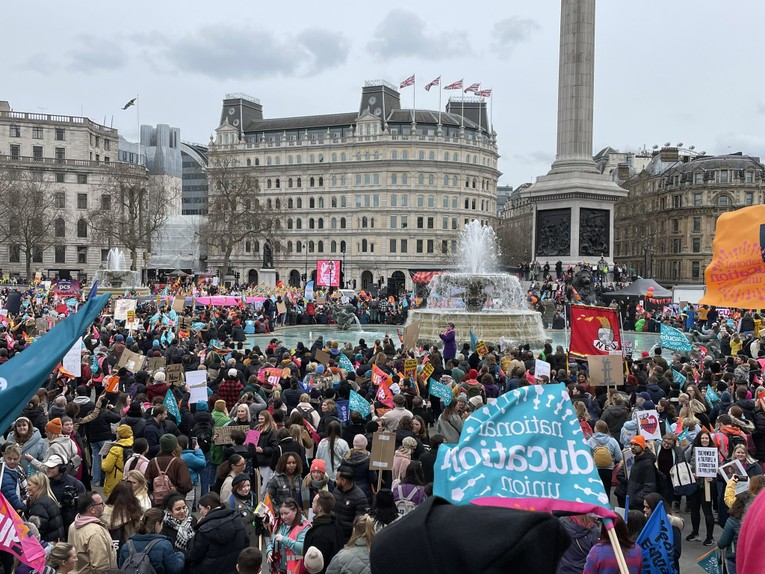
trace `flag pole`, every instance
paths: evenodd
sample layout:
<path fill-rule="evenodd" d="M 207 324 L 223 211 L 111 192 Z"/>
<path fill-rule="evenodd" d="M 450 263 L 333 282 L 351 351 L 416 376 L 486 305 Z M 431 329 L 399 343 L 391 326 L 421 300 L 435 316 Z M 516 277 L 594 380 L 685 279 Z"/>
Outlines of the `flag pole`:
<path fill-rule="evenodd" d="M 441 119 L 442 97 L 442 91 L 441 82 L 440 80 L 441 76 L 439 76 L 439 85 L 438 83 L 439 91 L 439 95 L 438 116 L 438 123 L 440 129 L 441 123 Z"/>
<path fill-rule="evenodd" d="M 138 153 L 138 165 L 142 165 L 141 159 L 142 151 L 141 137 L 140 128 L 140 101 L 137 93 L 136 98 L 136 102 L 137 124 L 137 131 Z"/>
<path fill-rule="evenodd" d="M 412 119 L 412 123 L 416 125 L 416 74 L 413 83 L 413 102 Z M 417 134 L 412 134 L 415 135 Z"/>
<path fill-rule="evenodd" d="M 604 519 L 604 521 L 612 548 L 618 564 L 619 568 L 621 574 L 629 574 L 629 570 L 626 563 L 621 546 L 615 531 L 613 523 L 611 519 Z"/>

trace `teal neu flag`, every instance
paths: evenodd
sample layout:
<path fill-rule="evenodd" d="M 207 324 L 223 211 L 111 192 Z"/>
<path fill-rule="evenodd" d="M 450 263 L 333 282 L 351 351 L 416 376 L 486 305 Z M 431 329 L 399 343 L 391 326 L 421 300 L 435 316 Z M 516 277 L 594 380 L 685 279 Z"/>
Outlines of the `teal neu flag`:
<path fill-rule="evenodd" d="M 438 397 L 442 401 L 445 406 L 447 406 L 451 403 L 453 396 L 452 390 L 447 386 L 431 378 L 429 381 L 429 394 Z"/>
<path fill-rule="evenodd" d="M 653 511 L 636 541 L 642 549 L 643 565 L 643 574 L 676 574 L 674 563 L 674 534 L 663 502 L 660 502 Z"/>
<path fill-rule="evenodd" d="M 71 315 L 62 321 L 49 332 L 37 340 L 29 347 L 0 366 L 0 403 L 4 406 L 0 412 L 0 428 L 8 428 L 23 410 L 29 400 L 46 382 L 48 377 L 76 341 L 83 336 L 90 325 L 98 316 L 110 297 L 109 293 L 99 296 L 91 297 L 82 305 L 77 313 Z"/>
<path fill-rule="evenodd" d="M 370 414 L 370 403 L 363 398 L 360 394 L 351 389 L 349 399 L 349 408 L 351 411 L 355 411 L 361 414 L 365 417 Z"/>
<path fill-rule="evenodd" d="M 477 344 L 478 344 L 478 338 L 474 333 L 471 328 L 469 332 L 471 351 L 475 352 Z"/>
<path fill-rule="evenodd" d="M 340 353 L 338 357 L 338 361 L 339 367 L 347 372 L 355 371 L 353 365 L 348 357 L 344 353 Z"/>
<path fill-rule="evenodd" d="M 697 563 L 703 571 L 709 574 L 722 574 L 722 571 L 717 549 L 713 549 L 708 552 L 697 560 Z"/>
<path fill-rule="evenodd" d="M 689 351 L 693 349 L 691 344 L 683 332 L 675 328 L 669 326 L 661 323 L 660 341 L 662 348 L 684 351 Z"/>
<path fill-rule="evenodd" d="M 473 504 L 549 512 L 558 511 L 581 514 L 591 513 L 604 518 L 615 518 L 593 459 L 591 451 L 587 445 L 564 383 L 527 386 L 512 390 L 500 396 L 497 401 L 477 409 L 464 423 L 459 443 L 455 447 L 440 446 L 434 470 L 433 494 L 456 504 Z"/>
<path fill-rule="evenodd" d="M 686 375 L 683 374 L 677 371 L 673 368 L 672 367 L 673 382 L 677 383 L 679 384 L 681 389 L 683 389 L 687 381 L 686 379 Z"/>
<path fill-rule="evenodd" d="M 180 424 L 181 418 L 179 408 L 176 400 L 173 394 L 171 389 L 168 389 L 163 404 L 167 409 L 169 414 L 170 414 L 174 417 L 176 422 Z"/>

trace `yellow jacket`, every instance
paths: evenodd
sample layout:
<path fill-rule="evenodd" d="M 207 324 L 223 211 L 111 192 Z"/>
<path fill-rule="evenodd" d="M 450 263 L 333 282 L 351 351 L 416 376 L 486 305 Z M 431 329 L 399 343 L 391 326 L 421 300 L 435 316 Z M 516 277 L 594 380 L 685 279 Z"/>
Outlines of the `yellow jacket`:
<path fill-rule="evenodd" d="M 110 449 L 108 453 L 103 459 L 101 465 L 105 477 L 104 482 L 104 498 L 108 498 L 111 492 L 123 477 L 124 460 L 123 455 L 124 448 L 131 448 L 133 445 L 133 437 L 131 436 L 126 438 L 117 440 Z"/>

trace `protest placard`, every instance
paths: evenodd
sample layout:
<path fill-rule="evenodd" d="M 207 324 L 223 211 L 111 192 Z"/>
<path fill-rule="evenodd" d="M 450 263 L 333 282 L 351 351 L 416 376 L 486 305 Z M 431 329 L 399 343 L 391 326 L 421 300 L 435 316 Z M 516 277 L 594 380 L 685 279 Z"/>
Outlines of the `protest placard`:
<path fill-rule="evenodd" d="M 283 302 L 277 302 L 276 305 L 277 310 L 277 314 L 280 315 L 287 313 L 287 308 L 285 303 Z"/>
<path fill-rule="evenodd" d="M 412 323 L 404 328 L 403 339 L 403 344 L 404 350 L 412 349 L 415 348 L 420 329 L 419 323 Z"/>
<path fill-rule="evenodd" d="M 477 354 L 481 357 L 485 356 L 488 352 L 488 349 L 484 341 L 480 340 L 476 345 L 475 350 Z"/>
<path fill-rule="evenodd" d="M 76 377 L 82 376 L 82 356 L 81 352 L 82 348 L 82 338 L 79 338 L 62 359 L 62 366 L 65 371 Z"/>
<path fill-rule="evenodd" d="M 371 470 L 391 470 L 393 467 L 393 462 L 395 454 L 395 450 L 396 434 L 392 432 L 386 432 L 382 431 L 373 433 L 371 453 L 369 466 Z"/>
<path fill-rule="evenodd" d="M 179 328 L 186 331 L 191 330 L 192 326 L 192 321 L 190 317 L 186 316 L 180 316 L 179 319 Z"/>
<path fill-rule="evenodd" d="M 624 471 L 625 469 L 625 475 L 629 480 L 630 473 L 634 464 L 634 455 L 630 448 L 625 448 L 622 452 Z"/>
<path fill-rule="evenodd" d="M 735 460 L 723 465 L 718 467 L 718 471 L 726 483 L 730 481 L 734 475 L 743 476 L 748 476 L 742 464 L 739 460 Z"/>
<path fill-rule="evenodd" d="M 623 358 L 631 358 L 633 351 L 633 342 L 631 341 L 622 340 L 622 350 Z"/>
<path fill-rule="evenodd" d="M 206 401 L 209 396 L 207 382 L 207 374 L 206 370 L 196 370 L 185 373 L 185 379 L 190 391 L 190 396 L 189 403 L 194 404 L 200 401 Z"/>
<path fill-rule="evenodd" d="M 635 415 L 640 432 L 646 440 L 661 440 L 661 432 L 659 424 L 659 419 L 658 412 L 654 409 L 651 410 L 637 411 Z"/>
<path fill-rule="evenodd" d="M 171 307 L 174 312 L 175 310 L 177 314 L 183 312 L 185 304 L 185 297 L 174 297 Z"/>
<path fill-rule="evenodd" d="M 166 377 L 166 383 L 171 386 L 176 385 L 181 385 L 185 384 L 184 369 L 183 365 L 179 364 L 175 364 L 171 365 L 167 365 L 165 369 Z"/>
<path fill-rule="evenodd" d="M 536 358 L 535 363 L 535 370 L 534 372 L 535 378 L 539 379 L 540 377 L 545 376 L 550 380 L 551 370 L 551 365 L 547 362 Z"/>
<path fill-rule="evenodd" d="M 146 368 L 149 373 L 154 373 L 165 367 L 166 363 L 166 359 L 163 357 L 151 357 L 147 359 L 147 364 Z"/>
<path fill-rule="evenodd" d="M 127 322 L 131 323 L 135 321 L 136 313 L 134 309 L 128 309 L 126 314 L 126 318 Z"/>
<path fill-rule="evenodd" d="M 228 426 L 218 427 L 214 429 L 214 444 L 221 445 L 233 444 L 233 440 L 230 435 L 233 430 L 239 430 L 246 434 L 250 429 L 248 425 L 236 425 L 232 426 Z"/>
<path fill-rule="evenodd" d="M 436 381 L 430 378 L 429 383 L 429 394 L 439 398 L 442 402 L 444 406 L 448 406 L 451 402 L 453 398 L 453 394 L 451 389 L 446 385 Z"/>
<path fill-rule="evenodd" d="M 262 432 L 255 429 L 249 429 L 246 434 L 244 445 L 248 445 L 251 444 L 257 448 L 259 440 L 261 433 Z"/>
<path fill-rule="evenodd" d="M 412 358 L 404 360 L 404 377 L 412 377 L 416 373 L 417 367 L 417 359 Z"/>
<path fill-rule="evenodd" d="M 435 369 L 432 363 L 426 363 L 422 368 L 419 375 L 421 380 L 424 381 L 428 380 L 434 371 Z"/>
<path fill-rule="evenodd" d="M 696 475 L 697 478 L 714 478 L 717 476 L 719 460 L 719 450 L 715 447 L 700 447 L 698 446 L 694 448 Z"/>
<path fill-rule="evenodd" d="M 589 381 L 592 386 L 614 386 L 624 384 L 624 376 L 622 367 L 623 363 L 623 358 L 620 353 L 615 355 L 588 355 L 587 357 L 589 372 Z"/>
<path fill-rule="evenodd" d="M 329 362 L 330 356 L 326 351 L 319 349 L 318 349 L 315 354 L 316 360 L 317 362 L 326 366 Z"/>
<path fill-rule="evenodd" d="M 135 311 L 137 305 L 137 301 L 134 299 L 117 299 L 114 303 L 114 317 L 116 320 L 120 320 L 124 321 L 128 320 L 128 311 L 130 310 Z"/>
<path fill-rule="evenodd" d="M 120 358 L 117 364 L 118 369 L 123 367 L 129 371 L 135 373 L 143 369 L 144 364 L 146 357 L 128 350 L 129 349 L 124 349 Z"/>

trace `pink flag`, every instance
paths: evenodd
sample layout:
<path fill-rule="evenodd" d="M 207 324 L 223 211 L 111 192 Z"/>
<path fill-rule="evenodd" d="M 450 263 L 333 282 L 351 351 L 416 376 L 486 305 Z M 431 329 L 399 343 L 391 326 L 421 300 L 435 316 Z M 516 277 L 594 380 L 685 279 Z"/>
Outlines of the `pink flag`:
<path fill-rule="evenodd" d="M 2 494 L 0 494 L 0 549 L 18 558 L 23 563 L 40 572 L 45 568 L 46 554 L 39 541 L 28 533 L 28 529 L 19 515 L 10 505 Z"/>
<path fill-rule="evenodd" d="M 440 76 L 435 79 L 426 85 L 425 88 L 426 91 L 429 91 L 432 87 L 440 85 L 440 82 L 441 76 Z"/>
<path fill-rule="evenodd" d="M 400 88 L 404 88 L 413 85 L 415 82 L 415 75 L 413 74 L 402 82 L 401 81 Z"/>
<path fill-rule="evenodd" d="M 443 88 L 443 89 L 448 90 L 462 89 L 463 84 L 463 80 L 462 79 L 458 81 L 448 85 Z"/>
<path fill-rule="evenodd" d="M 480 83 L 475 83 L 471 85 L 464 89 L 464 93 L 470 92 L 474 92 L 475 93 L 479 91 L 480 87 Z"/>

